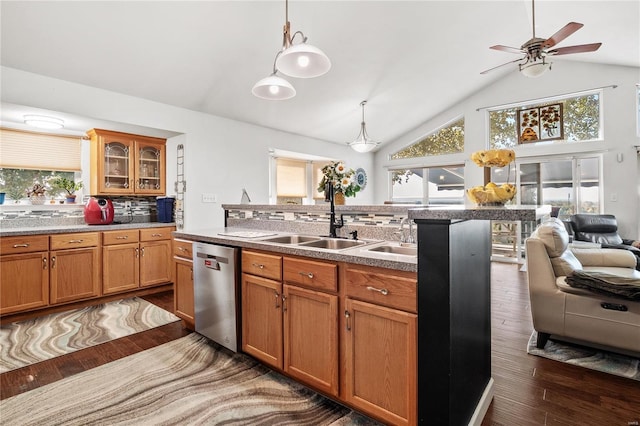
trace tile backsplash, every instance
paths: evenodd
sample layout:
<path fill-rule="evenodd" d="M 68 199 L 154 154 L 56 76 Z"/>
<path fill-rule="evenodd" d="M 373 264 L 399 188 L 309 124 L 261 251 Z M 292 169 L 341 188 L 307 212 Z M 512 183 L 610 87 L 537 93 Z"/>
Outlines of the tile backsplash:
<path fill-rule="evenodd" d="M 78 225 L 84 224 L 84 218 L 83 207 L 88 197 L 84 197 L 82 203 L 60 205 L 52 204 L 37 205 L 17 204 L 6 204 L 0 206 L 0 227 L 5 229 L 27 227 Z M 110 197 L 114 205 L 114 222 L 127 223 L 141 223 L 157 221 L 156 197 Z M 125 201 L 131 202 L 131 214 L 124 207 Z"/>

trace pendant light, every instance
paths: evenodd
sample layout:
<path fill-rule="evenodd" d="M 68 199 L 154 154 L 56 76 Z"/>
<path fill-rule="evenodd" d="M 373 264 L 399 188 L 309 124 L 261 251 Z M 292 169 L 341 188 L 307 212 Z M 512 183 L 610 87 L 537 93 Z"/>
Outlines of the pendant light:
<path fill-rule="evenodd" d="M 276 54 L 272 74 L 256 83 L 251 91 L 254 95 L 263 99 L 272 100 L 285 100 L 296 96 L 295 88 L 285 79 L 277 75 L 278 72 L 297 78 L 310 78 L 323 75 L 330 69 L 331 63 L 328 57 L 317 47 L 307 44 L 307 38 L 300 30 L 292 34 L 288 17 L 288 0 L 285 0 L 285 24 L 283 30 L 283 42 L 282 49 Z M 294 39 L 299 35 L 302 40 L 294 45 Z"/>
<path fill-rule="evenodd" d="M 362 119 L 360 132 L 356 139 L 348 144 L 352 149 L 360 153 L 365 153 L 370 151 L 377 147 L 381 142 L 372 139 L 367 135 L 364 113 L 364 107 L 368 101 L 364 100 L 360 104 L 362 108 Z"/>
<path fill-rule="evenodd" d="M 292 98 L 296 95 L 296 90 L 287 80 L 277 75 L 278 70 L 277 70 L 275 62 L 282 52 L 280 50 L 274 60 L 273 70 L 272 74 L 258 81 L 252 88 L 252 93 L 257 97 L 268 100 L 284 100 Z"/>
<path fill-rule="evenodd" d="M 307 38 L 300 30 L 292 34 L 288 17 L 288 0 L 285 0 L 285 24 L 283 28 L 283 39 L 282 54 L 277 58 L 276 63 L 277 68 L 283 73 L 289 76 L 299 78 L 311 78 L 320 76 L 328 72 L 331 66 L 330 60 L 321 50 L 314 46 L 307 44 Z M 297 44 L 293 44 L 294 39 L 298 34 L 302 38 L 301 42 Z"/>

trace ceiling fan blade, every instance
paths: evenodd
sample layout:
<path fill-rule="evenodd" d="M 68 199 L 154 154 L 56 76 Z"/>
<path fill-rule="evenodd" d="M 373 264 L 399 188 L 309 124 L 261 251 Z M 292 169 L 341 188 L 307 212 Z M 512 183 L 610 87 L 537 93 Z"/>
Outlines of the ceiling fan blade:
<path fill-rule="evenodd" d="M 522 49 L 518 48 L 501 45 L 495 45 L 490 47 L 490 49 L 491 49 L 513 53 L 519 54 L 526 53 Z"/>
<path fill-rule="evenodd" d="M 602 43 L 590 43 L 592 44 L 587 44 L 563 47 L 551 50 L 546 53 L 549 55 L 561 55 L 577 53 L 590 52 L 598 50 Z"/>
<path fill-rule="evenodd" d="M 543 49 L 546 48 L 551 47 L 557 44 L 578 30 L 583 27 L 583 24 L 574 22 L 570 22 L 557 32 L 546 40 L 541 46 Z"/>
<path fill-rule="evenodd" d="M 481 72 L 480 74 L 487 74 L 487 73 L 496 69 L 504 66 L 510 64 L 526 59 L 526 57 L 522 57 L 524 58 L 519 58 L 515 60 L 507 62 L 492 68 L 486 70 Z"/>

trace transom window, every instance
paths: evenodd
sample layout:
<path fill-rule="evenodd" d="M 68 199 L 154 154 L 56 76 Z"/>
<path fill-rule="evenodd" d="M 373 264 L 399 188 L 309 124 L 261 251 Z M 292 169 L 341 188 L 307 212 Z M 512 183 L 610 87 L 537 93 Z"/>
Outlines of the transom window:
<path fill-rule="evenodd" d="M 464 118 L 460 118 L 454 122 L 444 126 L 428 135 L 419 141 L 391 155 L 390 158 L 395 159 L 412 158 L 447 154 L 460 153 L 464 151 Z"/>

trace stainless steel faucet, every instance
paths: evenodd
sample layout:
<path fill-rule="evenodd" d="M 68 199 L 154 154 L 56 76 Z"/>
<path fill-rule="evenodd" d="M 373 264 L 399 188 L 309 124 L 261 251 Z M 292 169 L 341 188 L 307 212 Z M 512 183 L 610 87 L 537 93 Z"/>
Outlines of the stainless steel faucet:
<path fill-rule="evenodd" d="M 413 235 L 413 221 L 408 218 L 409 217 L 405 217 L 401 219 L 400 226 L 399 225 L 400 241 L 402 243 L 414 243 L 415 241 Z M 408 236 L 405 237 L 404 230 L 404 226 L 405 222 L 408 222 L 409 226 L 409 232 Z"/>

